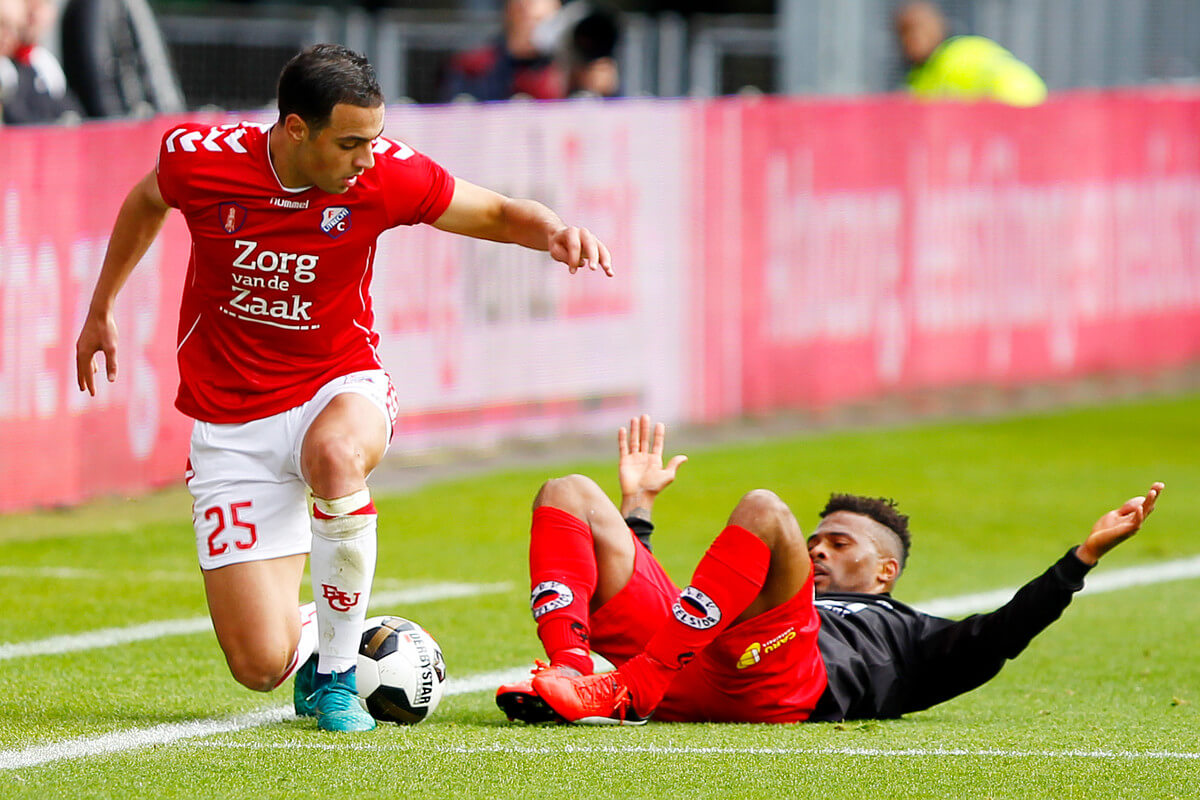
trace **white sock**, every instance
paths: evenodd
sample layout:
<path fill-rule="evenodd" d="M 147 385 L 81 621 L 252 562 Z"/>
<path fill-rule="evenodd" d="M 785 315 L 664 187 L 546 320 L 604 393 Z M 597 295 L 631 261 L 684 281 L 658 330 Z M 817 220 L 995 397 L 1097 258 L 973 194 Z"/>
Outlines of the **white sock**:
<path fill-rule="evenodd" d="M 287 669 L 276 685 L 277 687 L 287 681 L 311 656 L 315 651 L 317 643 L 317 628 L 315 603 L 310 602 L 299 607 L 300 627 L 300 634 L 295 653 Z"/>
<path fill-rule="evenodd" d="M 368 490 L 364 489 L 351 495 L 330 500 L 314 497 L 313 533 L 310 567 L 318 630 L 318 673 L 345 672 L 356 665 L 369 599 L 376 559 L 377 516 Z"/>

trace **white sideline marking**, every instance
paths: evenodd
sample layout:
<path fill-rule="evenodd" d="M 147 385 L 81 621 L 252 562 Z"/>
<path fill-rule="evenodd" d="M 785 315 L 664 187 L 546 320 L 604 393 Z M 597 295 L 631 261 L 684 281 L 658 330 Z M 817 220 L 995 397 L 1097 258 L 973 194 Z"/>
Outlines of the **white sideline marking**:
<path fill-rule="evenodd" d="M 200 577 L 199 566 L 191 570 L 157 571 L 127 571 L 123 572 L 63 566 L 19 566 L 5 565 L 0 567 L 0 577 L 48 579 L 75 581 L 95 580 L 109 582 L 118 581 L 141 582 L 180 582 L 195 583 Z M 386 590 L 397 590 L 409 587 L 410 582 L 394 579 L 377 577 L 373 583 L 376 593 Z"/>
<path fill-rule="evenodd" d="M 195 581 L 199 576 L 198 570 L 194 572 L 169 572 L 161 571 L 118 573 L 110 571 L 70 567 L 0 566 L 0 576 L 20 578 L 44 578 L 68 580 L 96 580 L 111 581 L 118 579 L 149 581 Z"/>
<path fill-rule="evenodd" d="M 56 761 L 102 755 L 175 742 L 181 740 L 237 731 L 296 718 L 291 705 L 267 708 L 224 718 L 158 725 L 148 728 L 135 728 L 92 737 L 84 737 L 21 749 L 0 751 L 0 770 L 17 769 Z M 461 679 L 449 679 L 443 696 L 472 693 L 524 678 L 530 674 L 529 667 L 481 673 Z"/>
<path fill-rule="evenodd" d="M 67 759 L 94 756 L 214 734 L 233 732 L 287 719 L 292 715 L 288 707 L 277 707 L 225 718 L 130 729 L 20 749 L 0 751 L 0 770 L 13 769 Z M 561 748 L 494 749 L 480 748 L 445 748 L 446 752 L 477 753 L 491 752 L 566 753 L 642 752 L 716 754 L 820 754 L 870 756 L 950 756 L 1135 758 L 1154 759 L 1200 759 L 1200 753 L 1157 751 L 1048 751 L 933 749 L 878 750 L 867 748 L 825 748 L 799 749 L 747 748 L 684 748 L 648 747 L 638 750 L 628 748 L 582 747 L 565 745 Z M 1200 577 L 1200 556 L 1145 566 L 1128 568 L 1091 576 L 1085 593 L 1096 593 L 1155 583 Z M 1013 588 L 927 601 L 921 608 L 947 616 L 956 616 L 1002 605 L 1017 591 Z M 529 673 L 527 666 L 467 676 L 447 683 L 446 695 L 468 694 L 522 678 Z M 374 602 L 414 602 L 412 594 L 437 587 L 460 587 L 459 593 L 442 596 L 453 597 L 478 594 L 481 586 L 504 592 L 511 584 L 441 584 L 393 593 L 379 593 Z M 335 745 L 309 745 L 315 747 L 351 748 L 353 743 L 339 742 Z M 0 645 L 0 660 L 8 648 L 32 644 Z M 288 747 L 307 746 L 291 742 L 279 746 Z M 25 655 L 47 654 L 44 650 Z M 210 746 L 240 746 L 217 743 Z M 393 599 L 395 595 L 407 595 L 400 599 Z M 474 591 L 460 591 L 467 586 Z"/>
<path fill-rule="evenodd" d="M 1100 594 L 1137 586 L 1200 577 L 1200 556 L 1148 565 L 1132 567 L 1089 575 L 1084 588 L 1078 595 Z M 996 609 L 1009 601 L 1019 587 L 1013 587 L 986 592 L 956 596 L 912 604 L 914 608 L 936 616 L 956 617 Z"/>
<path fill-rule="evenodd" d="M 805 755 L 839 755 L 859 757 L 945 757 L 949 756 L 1019 758 L 1043 757 L 1054 758 L 1200 760 L 1200 752 L 1105 750 L 1018 750 L 951 748 L 915 748 L 893 749 L 838 747 L 692 747 L 649 745 L 588 745 L 524 746 L 503 744 L 471 746 L 428 746 L 422 742 L 421 749 L 439 753 L 465 754 L 469 755 L 498 753 L 520 755 L 616 754 L 711 755 L 753 755 L 776 756 Z M 380 744 L 361 742 L 256 742 L 203 741 L 185 743 L 188 747 L 223 749 L 269 750 L 280 749 L 345 750 L 388 752 L 402 752 L 417 749 L 417 745 L 394 742 Z"/>
<path fill-rule="evenodd" d="M 135 728 L 92 737 L 84 737 L 30 747 L 20 750 L 0 751 L 0 769 L 14 769 L 33 766 L 49 762 L 100 755 L 173 742 L 181 739 L 225 733 L 282 721 L 291 713 L 289 709 L 282 707 L 262 710 L 215 720 L 203 720 L 159 725 L 148 728 Z"/>
<path fill-rule="evenodd" d="M 531 676 L 531 665 L 526 665 L 521 667 L 509 668 L 483 673 L 479 673 L 461 678 L 449 677 L 444 692 L 445 696 L 468 694 L 485 690 L 494 691 L 498 686 L 523 680 Z"/>
<path fill-rule="evenodd" d="M 211 621 L 207 616 L 186 619 L 168 620 L 125 627 L 101 629 L 80 634 L 57 636 L 34 641 L 0 644 L 0 661 L 17 658 L 60 654 L 149 640 L 170 636 L 200 633 L 212 630 Z M 381 605 L 412 605 L 462 597 L 502 593 L 512 589 L 513 585 L 508 582 L 481 584 L 447 582 L 414 587 L 406 589 L 372 593 L 371 604 L 373 612 Z"/>

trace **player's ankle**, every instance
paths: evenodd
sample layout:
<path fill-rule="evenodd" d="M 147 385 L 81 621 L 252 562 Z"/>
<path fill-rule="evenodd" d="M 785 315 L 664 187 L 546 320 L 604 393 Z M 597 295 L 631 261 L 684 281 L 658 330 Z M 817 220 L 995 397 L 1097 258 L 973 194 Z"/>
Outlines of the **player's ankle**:
<path fill-rule="evenodd" d="M 550 654 L 551 666 L 562 669 L 563 668 L 571 670 L 580 675 L 587 675 L 593 672 L 593 663 L 588 650 L 581 648 L 566 648 Z"/>
<path fill-rule="evenodd" d="M 671 682 L 679 672 L 680 668 L 668 666 L 644 651 L 626 663 L 617 671 L 622 681 L 629 690 L 633 711 L 640 717 L 649 717 L 658 706 Z"/>
<path fill-rule="evenodd" d="M 314 680 L 316 686 L 324 685 L 332 682 L 336 682 L 339 676 L 353 675 L 356 671 L 356 664 L 335 663 L 323 668 L 318 661 L 318 666 L 315 673 Z"/>

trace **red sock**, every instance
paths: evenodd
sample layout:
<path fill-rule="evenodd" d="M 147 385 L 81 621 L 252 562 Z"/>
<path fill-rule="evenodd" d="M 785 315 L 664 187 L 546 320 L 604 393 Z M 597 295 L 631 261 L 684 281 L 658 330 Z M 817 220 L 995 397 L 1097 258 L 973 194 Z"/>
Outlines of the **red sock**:
<path fill-rule="evenodd" d="M 589 675 L 594 669 L 589 653 L 589 604 L 596 587 L 597 577 L 596 559 L 591 531 L 587 524 L 568 512 L 549 506 L 540 506 L 533 511 L 530 544 L 531 608 L 538 627 L 537 633 L 552 663 L 569 666 Z"/>
<path fill-rule="evenodd" d="M 695 657 L 742 613 L 761 591 L 770 564 L 770 548 L 759 538 L 740 526 L 728 525 L 713 542 L 697 566 L 690 585 L 682 591 L 672 608 L 673 616 L 652 636 L 643 653 L 621 666 L 620 671 L 630 689 L 636 711 L 644 717 L 656 707 L 679 670 Z"/>

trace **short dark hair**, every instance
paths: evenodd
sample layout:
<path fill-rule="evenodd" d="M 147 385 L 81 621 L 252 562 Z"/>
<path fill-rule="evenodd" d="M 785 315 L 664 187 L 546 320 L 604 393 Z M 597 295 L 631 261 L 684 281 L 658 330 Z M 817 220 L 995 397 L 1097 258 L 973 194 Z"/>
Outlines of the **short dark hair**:
<path fill-rule="evenodd" d="M 316 44 L 301 51 L 285 65 L 278 80 L 277 91 L 280 124 L 289 114 L 297 114 L 315 132 L 327 125 L 335 105 L 342 103 L 365 108 L 373 108 L 383 103 L 383 94 L 372 66 L 364 56 L 340 45 L 332 44 Z"/>
<path fill-rule="evenodd" d="M 819 516 L 823 518 L 837 511 L 844 511 L 869 517 L 892 531 L 901 543 L 900 567 L 902 571 L 908 558 L 911 545 L 911 535 L 908 529 L 909 516 L 899 513 L 895 499 L 888 498 L 875 498 L 843 493 L 833 493 Z"/>

